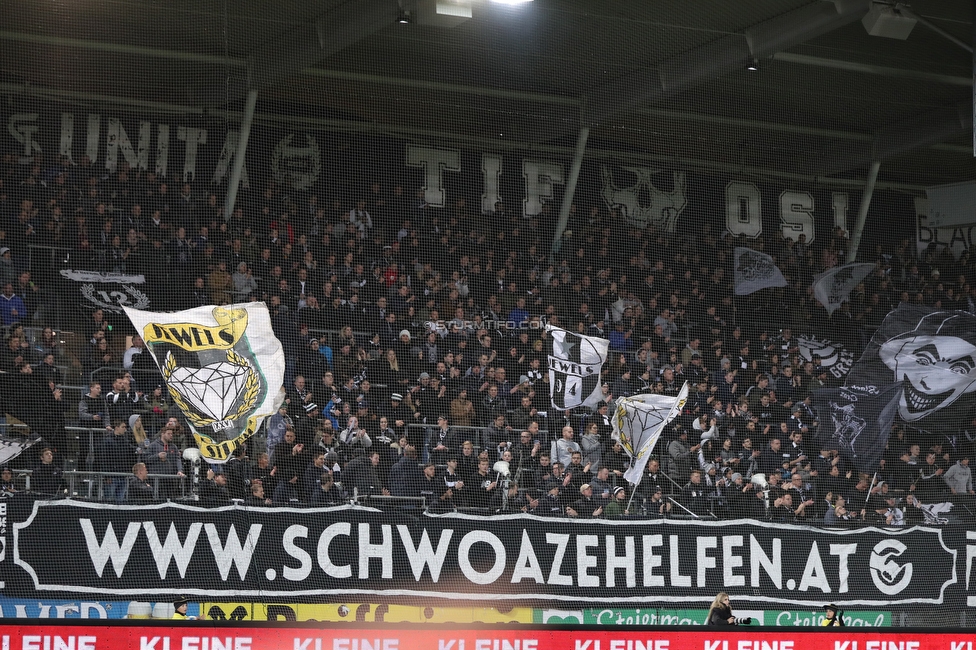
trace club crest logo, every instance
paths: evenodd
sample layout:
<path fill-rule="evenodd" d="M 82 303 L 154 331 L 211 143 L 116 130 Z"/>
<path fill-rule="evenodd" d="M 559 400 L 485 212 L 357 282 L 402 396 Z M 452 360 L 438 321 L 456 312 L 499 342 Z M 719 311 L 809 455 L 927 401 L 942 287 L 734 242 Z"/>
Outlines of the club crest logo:
<path fill-rule="evenodd" d="M 261 368 L 266 367 L 253 348 L 260 342 L 250 340 L 248 334 L 250 316 L 247 307 L 214 307 L 205 319 L 206 310 L 191 310 L 175 316 L 195 316 L 193 320 L 182 322 L 165 322 L 150 320 L 142 328 L 143 336 L 164 377 L 169 393 L 190 424 L 197 444 L 204 457 L 213 462 L 226 461 L 236 448 L 256 431 L 262 419 L 271 412 L 268 402 L 275 394 Z"/>
<path fill-rule="evenodd" d="M 774 275 L 776 267 L 768 257 L 752 251 L 747 250 L 739 254 L 736 269 L 737 274 L 743 281 L 759 281 L 771 279 Z"/>
<path fill-rule="evenodd" d="M 257 374 L 245 358 L 229 349 L 225 360 L 198 368 L 181 367 L 177 364 L 176 355 L 171 352 L 167 354 L 163 372 L 172 398 L 196 427 L 210 427 L 215 431 L 233 427 L 233 421 L 245 415 L 256 403 L 260 383 Z"/>
<path fill-rule="evenodd" d="M 841 344 L 811 335 L 803 334 L 795 337 L 796 343 L 802 358 L 806 361 L 813 361 L 814 356 L 819 356 L 823 367 L 834 377 L 840 379 L 846 377 L 855 362 L 854 355 Z"/>
<path fill-rule="evenodd" d="M 883 593 L 887 595 L 895 595 L 901 592 L 910 584 L 913 573 L 913 566 L 911 562 L 901 564 L 895 560 L 907 552 L 908 547 L 898 540 L 890 539 L 878 543 L 872 550 L 869 561 L 870 574 L 875 586 Z"/>

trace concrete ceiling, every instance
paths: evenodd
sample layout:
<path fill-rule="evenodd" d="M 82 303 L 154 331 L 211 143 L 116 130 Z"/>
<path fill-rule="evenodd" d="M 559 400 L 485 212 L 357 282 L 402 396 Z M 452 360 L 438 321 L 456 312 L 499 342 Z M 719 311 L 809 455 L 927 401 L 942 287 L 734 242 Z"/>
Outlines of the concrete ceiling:
<path fill-rule="evenodd" d="M 260 87 L 258 112 L 335 120 L 346 128 L 365 128 L 417 137 L 449 133 L 464 141 L 484 141 L 494 147 L 535 145 L 571 147 L 581 125 L 591 127 L 589 149 L 763 173 L 862 179 L 872 158 L 883 154 L 880 182 L 925 185 L 976 179 L 971 130 L 964 107 L 972 97 L 972 54 L 918 23 L 907 40 L 871 37 L 856 17 L 759 59 L 759 71 L 749 73 L 736 57 L 750 50 L 745 32 L 806 12 L 834 11 L 834 3 L 817 0 L 540 0 L 514 7 L 478 0 L 472 18 L 453 28 L 395 23 L 396 0 L 70 0 L 4 0 L 0 5 L 0 88 L 6 94 L 40 90 L 47 96 L 101 103 L 117 98 L 237 114 L 248 86 Z M 910 10 L 963 41 L 973 42 L 972 0 L 913 0 Z M 665 69 L 673 63 L 713 69 L 684 88 L 667 87 Z M 925 124 L 959 114 L 960 127 L 925 137 Z M 727 66 L 712 66 L 719 46 L 730 52 Z M 904 153 L 890 143 L 907 143 Z"/>

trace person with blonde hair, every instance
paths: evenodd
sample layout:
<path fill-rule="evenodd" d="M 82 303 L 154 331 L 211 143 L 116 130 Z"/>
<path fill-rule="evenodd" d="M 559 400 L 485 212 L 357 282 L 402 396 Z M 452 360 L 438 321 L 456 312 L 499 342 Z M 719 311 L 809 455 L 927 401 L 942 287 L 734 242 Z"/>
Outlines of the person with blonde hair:
<path fill-rule="evenodd" d="M 734 625 L 749 625 L 752 621 L 751 617 L 738 618 L 734 617 L 731 610 L 730 597 L 726 592 L 719 592 L 715 598 L 709 609 L 706 621 L 706 625 L 715 625 L 719 626 Z"/>

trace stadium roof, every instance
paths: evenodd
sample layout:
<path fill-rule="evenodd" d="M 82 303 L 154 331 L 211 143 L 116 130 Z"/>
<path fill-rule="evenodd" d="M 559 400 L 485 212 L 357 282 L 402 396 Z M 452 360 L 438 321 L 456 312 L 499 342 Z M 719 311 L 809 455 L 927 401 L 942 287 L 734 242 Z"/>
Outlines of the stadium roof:
<path fill-rule="evenodd" d="M 203 112 L 238 120 L 248 88 L 259 89 L 258 119 L 297 119 L 343 129 L 396 133 L 419 138 L 438 136 L 495 147 L 571 148 L 582 125 L 591 128 L 588 151 L 650 157 L 687 166 L 808 177 L 864 179 L 871 159 L 881 159 L 880 182 L 921 186 L 976 179 L 972 134 L 973 56 L 962 47 L 973 42 L 973 3 L 969 0 L 913 0 L 908 7 L 874 4 L 867 0 L 655 0 L 543 0 L 512 6 L 481 0 L 400 0 L 413 24 L 399 24 L 396 0 L 195 0 L 189 3 L 172 0 L 7 0 L 0 11 L 0 91 L 11 96 L 27 94 L 94 105 L 122 103 L 134 109 Z M 906 40 L 869 35 L 861 19 L 871 9 L 899 28 L 914 16 L 917 22 Z M 452 18 L 437 13 L 437 5 L 471 5 L 471 18 Z"/>

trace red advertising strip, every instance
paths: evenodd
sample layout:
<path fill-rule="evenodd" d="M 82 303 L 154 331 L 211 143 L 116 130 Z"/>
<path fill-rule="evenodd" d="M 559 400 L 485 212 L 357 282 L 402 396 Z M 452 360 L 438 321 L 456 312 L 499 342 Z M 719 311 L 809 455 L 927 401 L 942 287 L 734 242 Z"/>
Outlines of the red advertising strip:
<path fill-rule="evenodd" d="M 974 650 L 973 633 L 935 633 L 919 631 L 888 633 L 853 630 L 822 632 L 767 630 L 762 628 L 721 630 L 717 628 L 689 631 L 660 628 L 645 630 L 541 629 L 536 627 L 521 629 L 468 629 L 381 627 L 356 627 L 324 629 L 308 626 L 229 627 L 195 623 L 175 623 L 171 625 L 0 625 L 0 650 L 412 650 Z"/>

